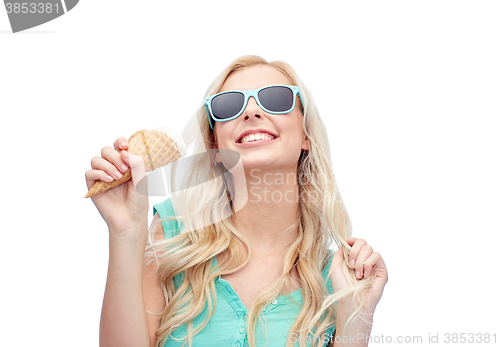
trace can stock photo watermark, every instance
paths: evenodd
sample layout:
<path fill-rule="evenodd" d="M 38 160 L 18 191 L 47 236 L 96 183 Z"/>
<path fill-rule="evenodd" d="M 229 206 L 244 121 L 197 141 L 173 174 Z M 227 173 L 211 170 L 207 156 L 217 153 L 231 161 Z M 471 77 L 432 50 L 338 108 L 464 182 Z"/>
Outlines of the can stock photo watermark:
<path fill-rule="evenodd" d="M 59 0 L 45 1 L 33 0 L 34 1 L 26 0 L 17 1 L 15 0 L 4 0 L 5 10 L 6 10 L 13 34 L 14 33 L 22 31 L 35 27 L 53 20 L 65 14 L 74 8 L 78 4 L 79 0 Z"/>
<path fill-rule="evenodd" d="M 427 345 L 431 344 L 442 345 L 474 345 L 478 344 L 487 345 L 497 345 L 498 341 L 496 333 L 480 332 L 475 333 L 471 332 L 453 333 L 430 333 L 410 335 L 371 334 L 360 333 L 352 334 L 347 334 L 342 336 L 332 335 L 325 333 L 321 335 L 309 335 L 304 337 L 296 333 L 292 333 L 289 338 L 291 343 L 298 343 L 302 342 L 309 343 L 314 343 L 355 344 L 363 343 L 371 345 L 376 344 L 399 344 L 414 345 L 418 344 Z"/>

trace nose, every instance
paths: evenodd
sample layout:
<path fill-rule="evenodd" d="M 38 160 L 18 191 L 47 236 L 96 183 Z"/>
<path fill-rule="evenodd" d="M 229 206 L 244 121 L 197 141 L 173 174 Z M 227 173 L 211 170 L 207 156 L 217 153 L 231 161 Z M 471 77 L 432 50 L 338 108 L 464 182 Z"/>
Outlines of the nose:
<path fill-rule="evenodd" d="M 263 111 L 257 103 L 254 97 L 252 96 L 248 99 L 246 107 L 242 115 L 244 119 L 244 120 L 248 120 L 254 117 L 259 118 L 261 118 L 263 114 Z"/>

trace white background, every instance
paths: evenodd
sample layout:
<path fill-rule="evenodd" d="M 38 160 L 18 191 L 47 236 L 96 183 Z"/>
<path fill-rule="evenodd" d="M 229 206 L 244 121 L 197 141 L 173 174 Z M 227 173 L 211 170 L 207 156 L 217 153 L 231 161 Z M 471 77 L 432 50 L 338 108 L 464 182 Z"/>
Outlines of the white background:
<path fill-rule="evenodd" d="M 499 342 L 498 262 L 500 194 L 499 135 L 500 99 L 500 2 L 494 1 L 351 1 L 347 2 L 305 1 L 99 1 L 83 0 L 66 15 L 28 31 L 12 34 L 6 12 L 0 7 L 0 34 L 1 196 L 1 246 L 0 345 L 9 346 L 19 341 L 55 346 L 97 346 L 99 320 L 107 268 L 107 228 L 91 200 L 82 198 L 86 192 L 84 174 L 90 167 L 90 159 L 120 136 L 129 137 L 135 130 L 166 124 L 180 133 L 200 103 L 211 80 L 235 58 L 244 54 L 258 54 L 269 60 L 284 60 L 292 65 L 313 93 L 328 131 L 335 175 L 353 223 L 354 236 L 364 238 L 385 258 L 390 278 L 376 313 L 373 337 L 422 336 L 426 346 L 430 334 L 443 343 L 446 333 L 496 333 Z"/>

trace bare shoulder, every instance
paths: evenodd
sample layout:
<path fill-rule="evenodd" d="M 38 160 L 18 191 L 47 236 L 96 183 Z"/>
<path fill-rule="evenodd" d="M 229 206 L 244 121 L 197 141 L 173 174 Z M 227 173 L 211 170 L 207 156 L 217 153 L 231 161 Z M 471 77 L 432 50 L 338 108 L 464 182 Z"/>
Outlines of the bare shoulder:
<path fill-rule="evenodd" d="M 150 312 L 159 313 L 164 310 L 166 303 L 164 295 L 157 277 L 157 272 L 158 264 L 156 260 L 151 261 L 145 257 L 143 267 L 143 294 L 147 320 L 150 341 L 156 341 L 155 331 L 160 327 L 161 316 L 150 313 Z M 156 242 L 165 238 L 162 223 L 157 223 L 154 229 L 154 238 Z M 159 216 L 156 212 L 152 222 L 153 223 L 159 220 Z"/>

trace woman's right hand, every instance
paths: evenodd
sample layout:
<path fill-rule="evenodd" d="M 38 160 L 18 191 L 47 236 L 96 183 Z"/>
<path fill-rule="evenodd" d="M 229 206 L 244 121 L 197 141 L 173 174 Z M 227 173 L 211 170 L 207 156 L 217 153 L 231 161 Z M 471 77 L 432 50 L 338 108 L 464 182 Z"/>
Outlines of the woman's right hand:
<path fill-rule="evenodd" d="M 147 214 L 149 209 L 147 196 L 137 192 L 136 187 L 141 180 L 146 180 L 146 174 L 144 162 L 140 156 L 129 154 L 126 150 L 128 147 L 128 139 L 121 137 L 114 142 L 114 148 L 107 146 L 102 148 L 101 153 L 101 157 L 95 156 L 91 161 L 91 167 L 93 168 L 85 173 L 86 181 L 88 189 L 98 180 L 106 182 L 111 182 L 120 178 L 126 172 L 131 169 L 132 179 L 115 187 L 96 195 L 91 198 L 103 218 L 108 225 L 110 232 L 117 236 L 130 237 L 134 239 L 140 239 L 148 236 L 136 233 L 145 226 L 147 230 L 148 221 Z"/>

